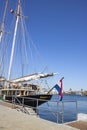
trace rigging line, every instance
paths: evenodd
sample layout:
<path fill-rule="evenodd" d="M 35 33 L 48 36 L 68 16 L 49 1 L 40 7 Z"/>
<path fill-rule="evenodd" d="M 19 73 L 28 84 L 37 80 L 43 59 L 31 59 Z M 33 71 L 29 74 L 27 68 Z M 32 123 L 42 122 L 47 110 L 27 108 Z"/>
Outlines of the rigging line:
<path fill-rule="evenodd" d="M 21 38 L 20 41 L 20 46 L 19 44 L 20 48 L 20 58 L 21 68 L 20 66 L 21 70 L 22 77 L 24 74 L 24 68 L 22 68 L 23 66 L 23 57 L 22 59 L 23 55 L 23 51 L 22 53 L 23 49 L 23 43 L 21 46 L 22 41 L 23 42 Z M 21 29 L 20 32 L 21 33 L 22 33 Z M 20 37 L 22 37 L 21 35 Z"/>
<path fill-rule="evenodd" d="M 28 44 L 25 44 L 26 46 L 27 60 L 27 64 L 29 60 L 28 61 L 29 57 L 30 56 L 30 57 L 33 62 L 32 58 L 33 60 L 32 56 L 33 58 L 32 52 L 32 50 L 30 44 L 29 33 L 28 35 L 27 31 L 28 33 L 26 26 L 24 21 L 24 28 L 26 36 L 26 40 L 27 38 L 26 43 Z M 29 53 L 30 51 L 30 54 L 28 57 L 27 49 Z M 29 42 L 27 42 L 28 40 Z"/>
<path fill-rule="evenodd" d="M 29 42 L 28 46 L 29 44 L 30 56 L 30 57 L 33 63 L 33 55 L 31 45 L 30 36 L 28 32 L 27 35 L 27 37 Z M 26 27 L 26 31 L 27 33 L 27 28 Z"/>
<path fill-rule="evenodd" d="M 5 43 L 4 39 L 6 40 L 6 42 L 7 42 L 6 38 L 3 39 L 2 42 L 3 43 L 1 47 L 1 50 L 3 50 L 4 46 L 3 44 Z M 9 30 L 13 28 L 13 22 L 12 23 Z M 13 20 L 12 20 L 13 21 Z"/>
<path fill-rule="evenodd" d="M 29 49 L 31 61 L 33 64 L 33 55 L 30 43 L 30 39 L 29 42 Z"/>
<path fill-rule="evenodd" d="M 5 42 L 6 44 L 1 47 L 3 47 L 2 51 L 3 49 L 2 59 L 0 65 L 0 69 L 4 63 L 5 58 L 7 51 L 8 45 L 11 39 L 9 39 L 8 43 L 6 39 L 5 38 Z M 5 62 L 6 62 L 6 61 L 5 60 Z M 3 72 L 2 71 L 2 73 L 3 73 Z"/>
<path fill-rule="evenodd" d="M 27 40 L 31 42 L 30 43 L 28 47 L 29 47 L 30 52 L 32 61 L 34 60 L 32 59 L 34 59 L 35 62 L 35 57 L 33 58 L 33 55 L 31 54 L 34 54 L 35 56 L 38 56 L 40 60 L 40 63 L 43 63 L 43 61 L 39 52 L 36 46 L 33 42 L 29 34 L 29 31 L 27 34 L 28 36 L 26 37 L 30 40 Z M 32 52 L 32 46 L 34 50 L 33 52 L 36 52 L 36 53 L 36 55 L 35 54 L 35 53 L 33 53 Z M 34 65 L 34 64 L 33 63 L 33 65 Z"/>
<path fill-rule="evenodd" d="M 31 59 L 34 59 L 32 58 L 34 56 L 32 55 L 32 50 L 30 45 L 32 45 L 37 53 L 37 54 L 39 57 L 42 56 L 39 53 L 38 49 L 36 47 L 31 38 L 30 38 L 30 35 L 29 32 L 27 30 L 26 26 L 24 26 L 25 27 L 25 33 L 26 33 L 27 37 L 26 37 L 30 44 L 29 44 L 29 50 L 30 50 Z M 24 23 L 25 24 L 25 23 Z M 27 33 L 26 32 L 27 32 Z M 27 47 L 28 47 L 28 46 Z"/>
<path fill-rule="evenodd" d="M 36 52 L 36 51 L 40 58 L 39 52 L 37 51 L 37 48 L 33 45 L 33 41 L 29 39 L 29 35 L 27 34 L 27 37 L 29 40 L 28 41 L 32 42 L 32 44 Z M 30 44 L 29 44 L 30 56 L 31 56 L 31 59 L 34 59 L 32 58 L 34 56 L 32 55 L 32 50 Z M 26 58 L 28 59 L 27 48 L 28 46 L 27 45 L 25 45 L 25 49 L 26 51 L 25 52 L 26 52 L 25 56 L 26 55 Z M 22 27 L 25 27 L 23 28 L 23 32 L 25 30 L 25 34 L 27 31 L 26 31 L 27 29 L 26 29 L 26 26 L 22 26 Z M 22 20 L 22 25 L 23 25 L 23 20 Z M 25 37 L 24 37 L 24 41 L 25 41 Z M 22 11 L 22 10 L 21 10 Z M 25 23 L 24 23 L 25 24 Z M 24 34 L 24 33 L 23 33 Z M 28 60 L 27 61 L 28 61 Z"/>
<path fill-rule="evenodd" d="M 16 44 L 15 49 L 16 50 L 16 47 L 18 47 L 17 49 L 19 48 L 20 45 L 21 45 L 21 43 L 23 43 L 22 45 L 22 47 L 20 47 L 19 51 L 17 51 L 21 53 L 22 54 L 17 56 L 17 53 L 16 52 L 14 52 L 14 55 L 16 55 L 16 57 L 20 56 L 20 59 L 21 59 L 20 61 L 21 61 L 22 64 L 21 64 L 21 69 L 23 67 L 22 65 L 23 65 L 23 61 L 22 58 L 24 53 L 22 53 L 22 50 L 24 50 L 25 49 L 26 50 L 25 44 L 24 44 L 25 43 L 25 37 L 24 37 L 24 25 L 23 25 L 23 17 L 21 17 L 22 16 L 22 12 L 21 12 L 22 11 L 20 7 L 20 18 L 19 21 L 21 24 L 20 24 L 21 26 L 18 26 L 18 31 L 17 32 L 20 32 L 18 33 L 19 35 L 17 36 L 16 41 L 17 41 L 17 39 L 19 40 L 18 38 L 21 37 L 20 41 L 19 41 L 19 44 Z M 27 55 L 26 53 L 25 54 Z M 23 72 L 23 69 L 22 72 Z M 24 57 L 25 58 L 25 56 Z M 18 23 L 19 24 L 19 23 Z M 22 32 L 23 32 L 23 33 Z M 23 34 L 23 35 L 22 34 Z M 22 39 L 23 39 L 23 40 Z M 18 46 L 19 45 L 19 46 Z M 24 45 L 24 46 L 23 45 Z M 26 52 L 26 51 L 25 51 Z M 27 56 L 26 57 L 27 57 Z"/>
<path fill-rule="evenodd" d="M 14 29 L 15 27 L 15 23 L 14 25 L 15 21 L 15 17 L 13 17 L 13 19 L 11 29 L 11 33 L 12 35 L 13 36 Z M 15 46 L 14 55 L 16 54 L 15 58 L 16 57 L 17 59 L 18 56 L 16 52 L 15 53 L 16 48 L 16 44 Z M 11 49 L 12 47 L 12 40 L 13 38 L 14 37 L 10 37 L 12 38 L 10 43 L 9 41 L 10 44 Z M 13 75 L 13 74 L 11 71 L 11 79 Z M 17 35 L 17 37 L 18 37 L 18 36 Z M 17 42 L 17 39 L 16 40 Z M 18 43 L 18 45 L 19 45 L 19 44 Z M 10 51 L 10 53 L 11 53 L 11 52 Z M 13 60 L 14 62 L 14 59 Z M 13 66 L 12 67 L 13 69 Z"/>
<path fill-rule="evenodd" d="M 18 26 L 18 34 L 16 39 L 17 41 L 17 43 L 15 47 L 15 54 L 13 55 L 16 55 L 17 58 L 20 59 L 18 63 L 18 66 L 21 66 L 19 68 L 21 69 L 17 69 L 16 67 L 17 74 L 18 72 L 17 78 L 19 74 L 19 76 L 22 75 L 23 75 L 23 71 L 22 66 L 23 68 L 23 62 L 22 55 L 23 55 L 22 51 L 23 47 L 21 47 L 21 43 L 24 41 L 21 39 L 19 39 L 21 32 L 22 34 L 21 27 L 22 26 Z M 19 20 L 19 22 L 20 22 L 20 21 Z M 22 36 L 21 35 L 21 37 L 22 37 Z M 16 56 L 14 56 L 14 57 L 15 57 Z"/>
<path fill-rule="evenodd" d="M 29 42 L 29 46 L 30 54 L 31 60 L 32 58 L 33 59 L 32 50 Z M 32 61 L 33 61 L 33 60 L 32 60 Z"/>
<path fill-rule="evenodd" d="M 2 60 L 0 64 L 0 69 L 1 67 L 4 62 L 4 59 L 6 64 L 7 57 L 5 61 L 5 59 L 6 53 L 10 51 L 6 49 L 9 47 L 9 43 L 11 43 L 11 36 L 9 40 L 7 38 L 7 34 L 5 38 L 4 36 L 4 39 L 2 41 L 3 45 L 2 43 L 1 49 L 3 53 L 2 54 Z M 10 25 L 11 30 L 13 30 L 13 26 L 14 18 L 12 21 L 11 27 Z M 4 72 L 6 68 L 7 67 L 5 67 Z M 7 53 L 7 55 L 8 55 L 8 54 Z M 2 73 L 3 75 L 3 72 Z"/>
<path fill-rule="evenodd" d="M 8 40 L 7 46 L 5 50 L 6 50 L 5 55 L 5 56 L 9 56 L 9 57 L 5 59 L 5 63 L 6 61 L 8 65 L 9 64 L 9 60 L 11 51 L 9 51 L 9 48 L 13 47 L 12 46 L 11 42 L 12 44 L 12 30 L 14 30 L 14 25 L 13 27 L 15 19 L 16 18 L 13 18 L 12 23 L 10 27 L 11 31 L 10 30 L 11 34 L 11 38 L 9 35 L 10 39 L 9 37 Z M 6 66 L 5 69 L 7 69 Z M 8 74 L 8 69 L 7 72 Z M 7 76 L 6 75 L 6 77 L 7 77 Z"/>
<path fill-rule="evenodd" d="M 11 39 L 9 39 L 8 43 L 6 39 L 5 42 L 6 40 L 5 44 L 6 43 L 3 53 L 3 55 L 2 62 L 0 66 L 4 65 L 5 66 L 2 71 L 2 75 L 3 73 L 6 77 L 7 67 L 7 63 L 6 63 L 8 59 L 6 56 L 8 56 L 9 49 L 8 51 L 9 42 L 10 44 L 11 42 L 10 43 Z"/>
<path fill-rule="evenodd" d="M 3 21 L 4 22 L 5 22 L 6 10 L 7 10 L 8 0 L 6 0 L 6 4 L 4 12 Z"/>
<path fill-rule="evenodd" d="M 14 52 L 14 50 L 16 38 L 17 29 L 20 16 L 20 3 L 18 3 L 17 15 L 16 16 L 16 21 L 14 33 L 13 41 L 11 55 L 10 62 L 8 74 L 8 80 L 10 80 L 11 72 L 13 60 Z M 18 14 L 19 14 L 19 15 L 18 16 Z"/>
<path fill-rule="evenodd" d="M 48 72 L 48 66 L 45 66 L 42 72 L 42 73 L 45 72 L 46 69 Z"/>
<path fill-rule="evenodd" d="M 4 26 L 6 13 L 8 2 L 8 0 L 6 0 L 6 5 L 5 6 L 3 18 L 0 31 L 0 42 L 1 42 L 4 31 Z"/>
<path fill-rule="evenodd" d="M 7 47 L 4 45 L 2 46 L 3 54 L 1 58 L 0 66 L 1 68 L 1 64 L 2 65 L 5 54 L 6 50 Z"/>
<path fill-rule="evenodd" d="M 46 86 L 47 84 L 48 89 L 50 89 L 49 85 L 48 84 L 47 80 L 45 80 Z"/>
<path fill-rule="evenodd" d="M 40 54 L 37 48 L 32 39 L 30 39 L 31 41 L 31 43 L 35 50 L 37 54 L 37 55 L 40 59 L 42 63 L 44 62 L 43 59 Z"/>
<path fill-rule="evenodd" d="M 20 22 L 21 24 L 20 29 L 21 33 L 20 31 L 21 37 L 21 42 L 20 40 L 21 44 L 21 64 L 22 74 L 23 77 L 24 73 L 24 64 L 26 64 L 22 61 L 26 60 L 25 61 L 28 65 L 28 60 L 27 49 L 25 37 L 25 32 L 26 34 L 25 29 L 24 22 L 25 22 L 23 17 L 22 17 L 20 17 Z M 22 16 L 23 12 L 22 14 L 22 8 L 20 8 L 20 10 L 21 16 Z"/>
<path fill-rule="evenodd" d="M 24 21 L 22 17 L 20 18 L 21 22 L 22 33 L 23 31 L 22 35 L 23 33 L 23 42 L 21 43 L 23 43 L 22 47 L 25 51 L 26 62 L 27 60 L 28 62 L 28 58 L 26 45 L 25 42 L 26 44 L 25 40 L 26 42 L 25 37 L 24 33 L 25 34 Z M 22 8 L 20 8 L 21 16 L 22 14 Z M 23 47 L 24 45 L 24 49 Z"/>
<path fill-rule="evenodd" d="M 21 22 L 19 18 L 19 20 L 17 32 L 16 42 L 15 45 L 14 56 L 12 68 L 12 73 L 11 71 L 12 75 L 11 74 L 12 77 L 16 76 L 14 77 L 18 76 L 17 77 L 21 75 L 22 73 L 23 75 L 22 71 L 23 73 L 22 65 L 23 67 L 23 60 L 22 55 L 23 57 L 21 43 L 23 42 L 22 37 L 22 33 L 20 23 Z M 14 73 L 13 74 L 14 71 L 15 69 L 15 75 L 13 75 Z M 16 66 L 15 64 L 16 62 Z M 19 37 L 20 37 L 20 38 L 19 39 Z M 19 68 L 19 69 L 18 70 L 18 68 Z M 16 74 L 17 74 L 18 75 L 16 75 Z"/>

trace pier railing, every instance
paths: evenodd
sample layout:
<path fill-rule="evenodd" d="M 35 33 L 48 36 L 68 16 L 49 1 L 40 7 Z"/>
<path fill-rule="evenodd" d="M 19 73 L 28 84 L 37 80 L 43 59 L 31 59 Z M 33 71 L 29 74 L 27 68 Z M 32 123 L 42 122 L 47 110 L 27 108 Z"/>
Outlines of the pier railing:
<path fill-rule="evenodd" d="M 60 123 L 64 123 L 69 121 L 73 121 L 70 119 L 69 118 L 73 117 L 73 120 L 77 120 L 77 115 L 78 111 L 77 106 L 77 102 L 76 100 L 72 101 L 74 100 L 70 101 L 65 101 L 59 102 L 61 101 L 49 100 L 51 101 L 47 100 L 40 99 L 25 97 L 21 97 L 13 96 L 12 99 L 13 108 L 15 108 L 16 105 L 22 106 L 20 107 L 22 108 L 24 113 L 30 114 L 30 113 L 26 108 L 26 107 L 28 108 L 32 108 L 37 114 L 37 116 L 39 116 L 43 118 L 45 118 L 41 115 L 47 116 L 47 113 L 50 117 L 52 116 L 54 118 L 55 122 Z M 27 105 L 25 104 L 25 100 L 31 100 L 32 102 L 36 102 L 36 106 L 29 106 L 29 104 Z M 41 106 L 37 105 L 40 103 L 38 102 L 43 102 L 45 101 L 47 102 L 43 104 L 45 105 L 39 105 Z M 45 115 L 43 114 L 40 113 L 45 113 Z"/>

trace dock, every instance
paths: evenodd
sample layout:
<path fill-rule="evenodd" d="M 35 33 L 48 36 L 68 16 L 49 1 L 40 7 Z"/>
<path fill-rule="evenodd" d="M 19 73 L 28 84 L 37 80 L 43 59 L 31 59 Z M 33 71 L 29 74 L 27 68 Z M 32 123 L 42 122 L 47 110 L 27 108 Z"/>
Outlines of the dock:
<path fill-rule="evenodd" d="M 2 101 L 0 101 L 0 130 L 65 130 L 63 129 L 70 130 L 80 130 L 80 129 L 72 127 L 72 126 L 67 125 L 63 124 L 59 124 L 55 123 L 42 119 L 38 117 L 35 117 L 30 115 L 24 114 L 26 113 L 19 112 L 15 109 L 12 109 L 10 105 L 12 104 L 6 105 L 8 104 L 6 104 Z"/>
<path fill-rule="evenodd" d="M 76 121 L 66 124 L 75 128 L 77 128 L 81 130 L 87 130 L 87 121 L 77 120 L 79 121 Z"/>

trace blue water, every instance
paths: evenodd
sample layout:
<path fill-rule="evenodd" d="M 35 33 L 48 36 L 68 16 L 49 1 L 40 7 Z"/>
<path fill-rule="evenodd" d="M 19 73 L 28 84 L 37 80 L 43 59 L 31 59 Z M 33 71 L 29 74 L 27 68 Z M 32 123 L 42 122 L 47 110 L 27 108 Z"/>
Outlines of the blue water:
<path fill-rule="evenodd" d="M 64 104 L 61 102 L 60 101 L 58 105 L 57 102 L 50 102 L 50 101 L 47 103 L 45 103 L 39 107 L 40 110 L 38 112 L 39 116 L 44 119 L 54 122 L 57 122 L 58 119 L 58 123 L 62 123 L 63 120 L 64 124 L 66 122 L 73 121 L 77 119 L 77 114 L 75 113 L 83 113 L 87 114 L 87 96 L 73 95 L 65 95 L 64 94 L 63 99 Z M 51 100 L 52 101 L 58 101 L 59 97 L 56 95 L 54 95 Z M 61 114 L 63 107 L 64 109 L 64 114 Z M 58 116 L 57 117 L 57 113 L 55 112 L 59 112 Z M 77 108 L 76 105 L 76 101 L 77 103 Z M 64 107 L 62 106 L 63 104 L 64 106 Z"/>

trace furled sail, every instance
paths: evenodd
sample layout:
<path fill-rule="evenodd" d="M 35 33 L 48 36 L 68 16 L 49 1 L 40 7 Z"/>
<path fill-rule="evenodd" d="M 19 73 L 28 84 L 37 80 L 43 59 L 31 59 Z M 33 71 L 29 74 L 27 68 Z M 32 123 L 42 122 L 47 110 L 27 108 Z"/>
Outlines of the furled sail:
<path fill-rule="evenodd" d="M 36 73 L 34 74 L 33 74 L 25 76 L 11 80 L 10 82 L 16 83 L 21 82 L 25 82 L 33 80 L 38 80 L 39 79 L 48 77 L 56 75 L 56 73 L 43 73 L 45 74 L 41 73 Z"/>

